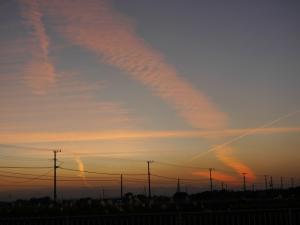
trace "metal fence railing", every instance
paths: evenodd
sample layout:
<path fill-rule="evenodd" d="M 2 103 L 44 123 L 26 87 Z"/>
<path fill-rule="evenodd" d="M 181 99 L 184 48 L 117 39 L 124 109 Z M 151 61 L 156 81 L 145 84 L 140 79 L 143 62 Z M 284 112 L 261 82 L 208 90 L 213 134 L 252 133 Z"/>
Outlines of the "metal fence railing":
<path fill-rule="evenodd" d="M 203 212 L 159 213 L 139 214 L 117 215 L 85 216 L 63 217 L 52 217 L 30 218 L 12 218 L 0 219 L 0 224 L 3 225 L 300 225 L 300 209 L 273 209 L 271 210 L 263 210 L 223 211 Z"/>

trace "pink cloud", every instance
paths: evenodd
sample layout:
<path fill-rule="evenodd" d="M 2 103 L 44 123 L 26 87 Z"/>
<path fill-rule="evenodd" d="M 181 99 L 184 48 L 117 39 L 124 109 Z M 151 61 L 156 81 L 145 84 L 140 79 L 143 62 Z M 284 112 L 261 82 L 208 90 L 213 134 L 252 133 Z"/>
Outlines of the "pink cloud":
<path fill-rule="evenodd" d="M 226 117 L 205 94 L 195 88 L 183 78 L 178 73 L 175 68 L 167 63 L 162 54 L 152 48 L 143 40 L 138 36 L 128 18 L 113 10 L 109 2 L 104 0 L 98 1 L 89 0 L 83 3 L 78 0 L 73 1 L 51 1 L 45 2 L 47 8 L 52 16 L 56 19 L 60 18 L 61 24 L 60 31 L 67 39 L 76 44 L 86 48 L 102 57 L 103 61 L 129 74 L 135 80 L 143 84 L 153 93 L 171 105 L 176 110 L 178 114 L 194 127 L 201 128 L 218 128 L 223 127 L 226 123 Z"/>
<path fill-rule="evenodd" d="M 230 184 L 234 184 L 239 180 L 236 177 L 229 175 L 226 173 L 221 172 L 217 171 L 212 171 L 212 176 L 213 180 L 215 180 L 225 182 Z M 209 178 L 210 178 L 210 175 L 208 171 L 200 171 L 198 172 L 194 172 L 193 175 Z"/>
<path fill-rule="evenodd" d="M 235 150 L 231 147 L 224 147 L 224 148 L 217 150 L 216 153 L 217 158 L 225 164 L 234 169 L 237 173 L 238 174 L 246 173 L 246 176 L 249 181 L 252 182 L 257 178 L 252 170 L 252 169 L 247 166 L 242 162 L 238 159 L 233 156 L 233 151 Z"/>
<path fill-rule="evenodd" d="M 54 84 L 55 80 L 55 72 L 54 67 L 50 60 L 48 56 L 49 52 L 49 39 L 46 32 L 42 19 L 43 15 L 40 9 L 40 2 L 36 0 L 22 0 L 22 15 L 25 23 L 27 27 L 31 30 L 29 51 L 31 57 L 29 61 L 25 64 L 24 69 L 24 79 L 27 85 L 32 88 L 33 92 L 36 94 L 43 94 Z"/>
<path fill-rule="evenodd" d="M 79 0 L 56 0 L 44 2 L 44 3 L 50 15 L 60 23 L 59 31 L 69 40 L 73 43 L 83 47 L 100 56 L 104 62 L 115 67 L 128 74 L 135 80 L 146 86 L 153 94 L 159 97 L 175 109 L 178 115 L 182 117 L 187 123 L 196 128 L 215 129 L 221 129 L 226 127 L 227 116 L 217 108 L 210 98 L 187 81 L 176 71 L 175 67 L 169 64 L 161 53 L 151 47 L 141 38 L 137 34 L 132 23 L 128 18 L 114 10 L 109 1 L 105 0 L 96 1 L 90 0 L 83 3 Z M 228 160 L 224 161 L 230 166 L 233 161 Z"/>

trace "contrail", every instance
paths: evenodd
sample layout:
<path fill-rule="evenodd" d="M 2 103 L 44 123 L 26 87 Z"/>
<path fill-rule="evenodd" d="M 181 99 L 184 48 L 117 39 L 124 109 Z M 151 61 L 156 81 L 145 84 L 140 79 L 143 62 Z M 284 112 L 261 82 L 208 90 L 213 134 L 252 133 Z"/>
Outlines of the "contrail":
<path fill-rule="evenodd" d="M 249 167 L 236 158 L 231 154 L 235 149 L 230 146 L 226 146 L 216 152 L 216 157 L 221 161 L 233 169 L 237 174 L 241 175 L 242 173 L 246 173 L 247 175 L 247 180 L 248 180 L 252 182 L 256 179 L 256 176 L 250 167 Z"/>
<path fill-rule="evenodd" d="M 43 15 L 41 9 L 40 1 L 36 0 L 21 0 L 22 17 L 27 27 L 31 29 L 31 33 L 30 38 L 31 45 L 29 51 L 31 57 L 29 61 L 24 65 L 24 69 L 25 81 L 29 87 L 31 87 L 34 94 L 44 94 L 49 87 L 55 83 L 55 71 L 54 67 L 49 58 L 49 39 L 46 33 L 46 30 L 42 20 Z"/>
<path fill-rule="evenodd" d="M 222 148 L 228 146 L 228 145 L 238 141 L 243 138 L 257 133 L 260 129 L 269 127 L 277 123 L 294 115 L 300 112 L 300 109 L 297 110 L 292 112 L 291 112 L 276 119 L 261 126 L 253 129 L 238 136 L 225 142 L 225 143 L 215 146 L 206 151 L 196 155 L 191 158 L 188 162 L 195 161 L 193 160 L 197 159 L 206 154 Z"/>
<path fill-rule="evenodd" d="M 196 89 L 193 85 L 182 77 L 174 66 L 170 65 L 162 54 L 158 51 L 154 49 L 141 38 L 137 33 L 133 25 L 127 17 L 114 10 L 110 1 L 105 0 L 91 1 L 72 0 L 74 1 L 63 0 L 53 1 L 43 1 L 44 7 L 53 18 L 58 19 L 59 23 L 58 30 L 72 43 L 83 47 L 100 56 L 103 62 L 117 68 L 126 73 L 134 80 L 144 85 L 153 95 L 157 96 L 170 105 L 187 123 L 196 128 L 215 129 L 219 129 L 225 126 L 227 122 L 227 116 L 219 110 L 212 100 L 201 91 Z"/>
<path fill-rule="evenodd" d="M 198 90 L 189 82 L 182 77 L 174 66 L 170 65 L 162 54 L 157 50 L 153 48 L 144 40 L 138 35 L 134 26 L 127 17 L 115 10 L 109 0 L 87 1 L 83 2 L 79 0 L 75 0 L 71 1 L 67 0 L 43 1 L 44 7 L 47 11 L 49 15 L 56 19 L 58 23 L 58 31 L 67 39 L 72 43 L 85 48 L 102 58 L 101 62 L 113 66 L 126 73 L 134 80 L 144 85 L 153 95 L 157 96 L 167 103 L 189 124 L 195 128 L 201 128 L 213 130 L 227 128 L 227 115 L 220 111 L 208 96 Z M 237 140 L 250 134 L 247 133 L 242 135 Z M 226 145 L 232 143 L 233 141 L 226 143 Z M 237 163 L 234 158 L 232 162 Z"/>
<path fill-rule="evenodd" d="M 84 166 L 84 164 L 80 157 L 77 155 L 75 155 L 75 160 L 78 166 L 78 170 L 80 171 L 79 176 L 80 178 L 81 176 L 82 180 L 85 185 L 85 186 L 90 187 L 91 185 L 87 183 L 86 178 L 84 171 L 85 171 Z"/>

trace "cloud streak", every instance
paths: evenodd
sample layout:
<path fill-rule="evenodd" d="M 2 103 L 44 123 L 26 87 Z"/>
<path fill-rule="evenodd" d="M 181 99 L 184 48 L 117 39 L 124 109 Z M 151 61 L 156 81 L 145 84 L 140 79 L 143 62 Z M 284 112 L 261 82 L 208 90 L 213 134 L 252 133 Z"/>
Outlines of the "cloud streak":
<path fill-rule="evenodd" d="M 226 148 L 219 149 L 216 153 L 217 158 L 225 164 L 227 165 L 236 171 L 237 174 L 242 175 L 242 173 L 246 173 L 247 179 L 248 180 L 251 182 L 253 182 L 256 178 L 256 177 L 252 170 L 238 159 L 233 156 L 234 149 L 231 147 L 224 147 Z"/>
<path fill-rule="evenodd" d="M 36 143 L 40 142 L 73 141 L 114 140 L 146 139 L 167 138 L 203 138 L 205 139 L 212 138 L 229 137 L 238 135 L 250 130 L 252 129 L 230 129 L 232 130 L 210 131 L 196 131 L 194 130 L 190 131 L 186 130 L 180 131 L 148 131 L 144 130 L 128 131 L 110 131 L 78 132 L 30 132 L 20 133 L 14 132 L 10 133 L 8 132 L 0 133 L 0 139 L 2 143 Z M 284 127 L 282 128 L 262 128 L 256 131 L 257 135 L 277 134 L 286 133 L 300 133 L 300 128 L 288 127 Z M 233 158 L 231 162 L 229 159 L 230 155 L 225 156 L 225 152 L 230 149 L 225 147 L 224 151 L 219 150 L 217 155 L 219 159 L 234 169 L 236 164 L 236 159 Z M 224 157 L 222 159 L 222 154 Z"/>
<path fill-rule="evenodd" d="M 40 1 L 34 0 L 21 0 L 22 15 L 24 20 L 25 25 L 31 30 L 29 51 L 31 56 L 31 58 L 25 65 L 23 70 L 24 74 L 24 79 L 27 85 L 32 89 L 35 94 L 44 94 L 55 82 L 55 69 L 48 56 L 49 54 L 49 39 L 46 33 L 45 27 L 42 21 L 43 14 L 40 8 Z"/>
<path fill-rule="evenodd" d="M 100 56 L 104 62 L 119 69 L 128 74 L 135 80 L 146 86 L 153 94 L 159 97 L 173 107 L 177 113 L 181 117 L 194 128 L 200 128 L 217 130 L 225 128 L 227 123 L 227 116 L 217 108 L 210 98 L 200 91 L 196 89 L 177 72 L 174 66 L 168 64 L 166 60 L 162 54 L 150 46 L 141 38 L 137 34 L 133 25 L 128 18 L 114 10 L 108 0 L 102 0 L 98 1 L 90 0 L 82 4 L 82 1 L 77 0 L 71 1 L 67 0 L 59 1 L 46 1 L 48 11 L 57 21 L 61 26 L 59 30 L 65 37 L 73 43 L 83 47 Z M 164 133 L 158 135 L 175 136 L 179 134 L 168 134 Z M 135 138 L 140 136 L 139 134 L 133 134 Z M 157 134 L 150 134 L 154 138 Z M 141 136 L 146 135 L 144 132 Z M 225 162 L 230 163 L 230 161 Z"/>
<path fill-rule="evenodd" d="M 232 184 L 236 183 L 239 180 L 236 177 L 229 175 L 226 173 L 221 172 L 217 171 L 212 171 L 212 179 L 215 180 L 224 182 Z M 200 171 L 198 172 L 194 172 L 193 175 L 204 177 L 208 178 L 209 180 L 210 176 L 210 175 L 208 171 Z"/>
<path fill-rule="evenodd" d="M 80 0 L 70 1 L 49 1 L 45 3 L 51 15 L 55 18 L 60 18 L 61 28 L 60 30 L 65 37 L 73 43 L 88 49 L 98 55 L 102 57 L 103 61 L 129 74 L 135 80 L 146 86 L 152 93 L 165 101 L 175 109 L 179 115 L 193 127 L 200 128 L 214 129 L 223 127 L 226 123 L 226 117 L 205 94 L 197 90 L 189 83 L 179 75 L 175 68 L 167 63 L 162 54 L 152 48 L 143 40 L 138 36 L 128 18 L 113 10 L 109 1 L 104 0 L 98 1 L 89 0 L 83 4 Z"/>
<path fill-rule="evenodd" d="M 262 130 L 273 130 L 273 128 L 271 126 L 283 120 L 293 116 L 299 113 L 300 111 L 300 109 L 297 109 L 297 110 L 284 115 L 273 120 L 257 128 L 250 129 L 245 131 L 239 135 L 236 135 L 236 137 L 216 146 L 214 146 L 208 150 L 204 152 L 198 154 L 192 157 L 189 161 L 192 161 L 198 158 L 199 158 L 205 154 L 221 149 L 228 146 L 233 143 L 238 141 L 248 136 L 253 135 L 258 133 Z"/>
<path fill-rule="evenodd" d="M 77 164 L 79 172 L 78 176 L 82 179 L 82 181 L 86 187 L 91 187 L 90 183 L 89 185 L 86 179 L 85 172 L 84 173 L 85 169 L 84 164 L 81 158 L 77 155 L 75 156 L 75 160 Z"/>

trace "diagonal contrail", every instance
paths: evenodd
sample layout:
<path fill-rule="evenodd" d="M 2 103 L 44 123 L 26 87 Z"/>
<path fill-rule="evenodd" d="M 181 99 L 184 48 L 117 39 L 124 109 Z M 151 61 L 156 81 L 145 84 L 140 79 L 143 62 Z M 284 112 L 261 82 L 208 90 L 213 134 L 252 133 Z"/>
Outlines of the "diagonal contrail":
<path fill-rule="evenodd" d="M 243 138 L 257 133 L 260 129 L 269 127 L 281 121 L 297 114 L 300 112 L 300 109 L 297 110 L 284 115 L 261 126 L 248 131 L 234 138 L 227 141 L 222 144 L 215 146 L 206 151 L 196 155 L 191 158 L 188 162 L 190 162 L 199 158 L 204 155 L 209 153 L 223 148 L 233 143 L 238 141 Z"/>
<path fill-rule="evenodd" d="M 30 54 L 29 60 L 24 67 L 24 79 L 27 85 L 32 88 L 33 92 L 36 94 L 44 94 L 50 86 L 55 83 L 55 69 L 48 56 L 49 54 L 49 39 L 46 33 L 45 27 L 42 20 L 43 15 L 41 9 L 41 2 L 37 0 L 21 0 L 22 17 L 24 22 L 31 31 L 29 52 Z"/>
<path fill-rule="evenodd" d="M 90 0 L 85 2 L 77 0 L 70 1 L 66 0 L 44 1 L 45 7 L 52 18 L 57 19 L 60 33 L 72 43 L 85 48 L 99 56 L 103 62 L 117 68 L 126 73 L 134 80 L 142 84 L 154 95 L 158 97 L 170 105 L 177 113 L 181 117 L 189 124 L 193 127 L 208 129 L 220 129 L 226 125 L 227 116 L 222 112 L 218 108 L 209 97 L 202 92 L 198 90 L 189 82 L 183 78 L 176 68 L 168 63 L 163 55 L 148 44 L 138 35 L 129 19 L 112 8 L 111 1 L 103 0 L 96 1 Z"/>

